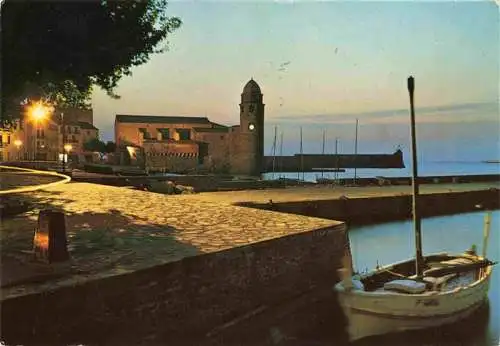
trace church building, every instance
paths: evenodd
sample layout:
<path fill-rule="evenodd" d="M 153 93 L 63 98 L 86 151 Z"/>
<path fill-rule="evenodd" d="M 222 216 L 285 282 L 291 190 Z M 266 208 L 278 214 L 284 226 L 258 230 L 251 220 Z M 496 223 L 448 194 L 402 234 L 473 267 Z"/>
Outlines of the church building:
<path fill-rule="evenodd" d="M 264 146 L 264 110 L 263 95 L 259 86 L 252 78 L 244 87 L 241 96 L 239 125 L 229 126 L 218 124 L 211 121 L 206 117 L 131 115 L 117 114 L 115 120 L 115 140 L 118 148 L 122 148 L 124 152 L 130 152 L 136 149 L 144 153 L 146 169 L 152 172 L 185 172 L 201 169 L 207 170 L 217 173 L 224 173 L 259 176 L 263 168 Z"/>

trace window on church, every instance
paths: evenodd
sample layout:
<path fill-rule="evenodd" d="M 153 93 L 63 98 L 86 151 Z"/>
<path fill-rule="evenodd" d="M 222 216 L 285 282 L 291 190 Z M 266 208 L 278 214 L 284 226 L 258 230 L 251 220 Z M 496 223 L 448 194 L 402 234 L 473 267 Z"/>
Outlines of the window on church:
<path fill-rule="evenodd" d="M 158 128 L 157 131 L 161 134 L 161 138 L 164 140 L 166 140 L 170 138 L 170 136 L 169 129 L 167 128 Z"/>
<path fill-rule="evenodd" d="M 189 129 L 177 129 L 177 131 L 179 135 L 179 140 L 190 140 L 191 136 L 191 130 Z"/>
<path fill-rule="evenodd" d="M 139 128 L 139 132 L 143 134 L 143 138 L 146 139 L 151 139 L 151 135 L 150 134 L 147 130 L 146 128 Z"/>

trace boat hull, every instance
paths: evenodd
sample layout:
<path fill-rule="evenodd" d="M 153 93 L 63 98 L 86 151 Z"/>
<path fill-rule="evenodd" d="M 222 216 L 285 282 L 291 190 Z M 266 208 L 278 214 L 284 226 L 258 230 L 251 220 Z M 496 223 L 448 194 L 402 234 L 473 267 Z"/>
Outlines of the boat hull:
<path fill-rule="evenodd" d="M 372 336 L 422 329 L 433 328 L 454 323 L 466 318 L 474 313 L 485 301 L 485 297 L 477 303 L 460 311 L 448 314 L 440 315 L 429 315 L 425 317 L 417 318 L 409 318 L 406 316 L 401 316 L 388 314 L 378 313 L 373 314 L 351 309 L 349 319 L 348 332 L 350 342 Z"/>
<path fill-rule="evenodd" d="M 371 336 L 436 327 L 456 322 L 469 316 L 483 304 L 487 298 L 491 270 L 490 266 L 481 278 L 464 287 L 459 287 L 449 291 L 441 292 L 430 291 L 419 294 L 408 294 L 384 291 L 367 292 L 362 290 L 345 290 L 341 282 L 334 287 L 337 292 L 340 304 L 348 320 L 348 331 L 350 342 Z"/>

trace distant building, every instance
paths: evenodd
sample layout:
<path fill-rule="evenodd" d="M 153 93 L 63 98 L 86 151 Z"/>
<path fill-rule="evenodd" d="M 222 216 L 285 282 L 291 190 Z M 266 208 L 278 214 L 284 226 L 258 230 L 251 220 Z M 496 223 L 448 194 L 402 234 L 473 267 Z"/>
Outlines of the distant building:
<path fill-rule="evenodd" d="M 61 109 L 57 109 L 48 118 L 36 124 L 26 116 L 22 117 L 20 115 L 14 118 L 13 126 L 7 129 L 1 129 L 2 137 L 0 161 L 40 160 L 47 161 L 55 161 L 60 160 L 63 153 L 63 137 L 62 118 L 61 113 L 63 113 L 66 136 L 66 144 L 71 144 L 72 148 L 69 155 L 73 161 L 82 162 L 80 161 L 91 160 L 92 153 L 86 152 L 83 147 L 84 143 L 94 138 L 98 138 L 98 129 L 92 124 L 93 120 L 93 114 L 92 110 L 69 109 L 70 108 Z"/>
<path fill-rule="evenodd" d="M 122 148 L 134 146 L 143 148 L 147 168 L 151 171 L 167 171 L 180 172 L 198 168 L 203 168 L 216 172 L 226 172 L 235 174 L 256 175 L 261 173 L 263 156 L 264 112 L 263 95 L 258 84 L 252 79 L 245 86 L 241 95 L 239 126 L 227 126 L 215 123 L 204 117 L 160 116 L 128 115 L 117 114 L 115 120 L 115 139 L 117 146 Z M 126 149 L 121 151 L 126 154 Z"/>
<path fill-rule="evenodd" d="M 84 144 L 90 141 L 99 137 L 99 133 L 97 128 L 90 123 L 81 121 L 64 121 L 65 128 L 66 134 L 66 143 L 72 146 L 70 157 L 73 161 L 78 163 L 85 162 L 93 162 L 93 153 L 85 150 Z M 63 138 L 61 133 L 60 143 L 62 143 Z"/>

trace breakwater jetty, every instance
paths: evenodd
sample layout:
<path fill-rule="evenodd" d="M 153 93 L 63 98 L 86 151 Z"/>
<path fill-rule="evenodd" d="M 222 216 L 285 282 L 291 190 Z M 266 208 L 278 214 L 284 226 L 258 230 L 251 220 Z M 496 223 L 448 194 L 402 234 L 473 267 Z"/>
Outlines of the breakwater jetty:
<path fill-rule="evenodd" d="M 410 193 L 410 186 L 336 187 L 305 187 L 176 195 L 171 196 L 119 187 L 82 183 L 71 183 L 24 195 L 25 200 L 36 208 L 56 208 L 66 214 L 71 261 L 69 266 L 57 269 L 45 277 L 12 277 L 34 266 L 22 255 L 30 251 L 32 231 L 36 221 L 27 213 L 2 224 L 2 231 L 9 237 L 2 237 L 2 339 L 8 344 L 159 344 L 224 344 L 225 335 L 245 335 L 244 330 L 268 332 L 274 325 L 285 326 L 290 332 L 299 331 L 314 322 L 331 324 L 339 344 L 345 337 L 345 320 L 330 287 L 338 280 L 336 272 L 344 253 L 349 250 L 344 220 L 351 224 L 359 217 L 374 222 L 382 221 L 380 216 L 389 213 L 391 218 L 407 217 L 405 202 Z M 429 212 L 437 210 L 448 213 L 485 208 L 498 208 L 498 183 L 424 184 L 421 191 Z M 322 305 L 325 313 L 322 317 L 300 314 L 291 319 L 286 318 L 309 304 Z M 452 198 L 460 198 L 460 207 L 450 208 Z M 263 339 L 255 344 L 264 344 L 269 335 L 255 335 Z"/>
<path fill-rule="evenodd" d="M 238 203 L 247 207 L 308 216 L 343 221 L 350 225 L 357 225 L 378 223 L 399 220 L 410 219 L 412 215 L 412 196 L 406 192 L 401 192 L 396 195 L 388 195 L 356 197 L 351 198 L 345 195 L 334 199 L 320 199 L 305 201 L 274 201 L 265 203 L 247 202 Z M 421 213 L 423 217 L 457 214 L 479 210 L 494 210 L 500 208 L 500 191 L 497 187 L 483 190 L 455 191 L 425 193 L 420 197 Z"/>
<path fill-rule="evenodd" d="M 405 168 L 402 150 L 399 150 L 392 154 L 296 154 L 292 156 L 265 156 L 263 160 L 263 167 L 262 172 L 271 172 L 274 170 L 278 170 L 282 172 L 295 172 L 299 171 L 308 172 L 318 172 L 322 169 L 349 168 L 376 168 L 380 169 L 389 168 Z"/>

